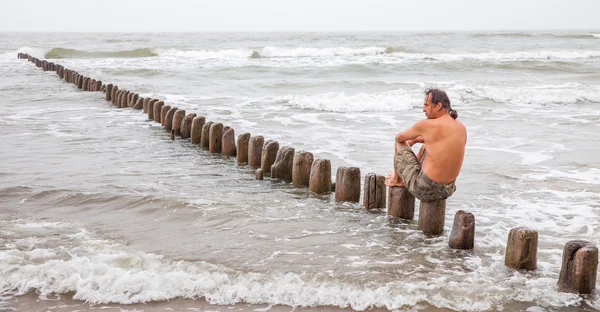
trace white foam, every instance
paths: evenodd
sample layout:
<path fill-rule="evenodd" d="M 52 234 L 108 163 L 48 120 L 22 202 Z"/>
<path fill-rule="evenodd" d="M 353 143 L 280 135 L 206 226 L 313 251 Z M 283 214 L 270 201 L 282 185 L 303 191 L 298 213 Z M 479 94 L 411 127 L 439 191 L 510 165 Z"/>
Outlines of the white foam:
<path fill-rule="evenodd" d="M 534 302 L 541 306 L 562 307 L 579 303 L 581 299 L 576 295 L 556 292 L 555 277 L 549 278 L 542 265 L 538 276 L 527 276 L 507 273 L 501 256 L 493 256 L 491 265 L 483 266 L 477 261 L 468 261 L 464 264 L 471 267 L 459 279 L 451 282 L 455 287 L 447 287 L 448 281 L 445 272 L 431 273 L 425 280 L 414 280 L 408 283 L 402 281 L 377 284 L 346 281 L 316 275 L 279 272 L 264 274 L 237 271 L 199 261 L 170 261 L 158 255 L 135 251 L 115 242 L 101 239 L 84 230 L 66 236 L 70 243 L 56 249 L 7 247 L 0 251 L 0 294 L 23 295 L 34 289 L 42 296 L 74 292 L 74 299 L 87 301 L 96 304 L 116 303 L 125 304 L 168 300 L 176 298 L 204 298 L 211 304 L 229 305 L 243 302 L 253 304 L 286 305 L 295 307 L 333 306 L 361 310 L 377 307 L 383 307 L 391 310 L 426 302 L 441 308 L 474 311 L 501 307 L 503 302 L 517 301 Z M 484 285 L 486 292 L 471 293 L 466 296 L 460 281 L 464 281 L 469 285 Z M 360 261 L 360 256 L 350 256 L 347 260 L 356 261 L 349 266 L 363 267 L 369 260 Z M 352 249 L 370 246 L 348 244 L 344 246 Z M 270 258 L 275 258 L 288 252 L 274 252 Z M 438 264 L 439 260 L 429 257 L 429 262 Z M 54 237 L 41 237 L 40 239 L 58 239 Z"/>
<path fill-rule="evenodd" d="M 413 92 L 402 90 L 395 90 L 379 93 L 367 93 L 347 94 L 344 92 L 331 92 L 312 95 L 296 95 L 283 98 L 288 101 L 293 106 L 301 108 L 312 109 L 321 111 L 342 112 L 364 112 L 368 111 L 379 112 L 406 111 L 418 106 L 421 104 L 423 96 L 420 90 Z"/>
<path fill-rule="evenodd" d="M 323 48 L 305 47 L 293 47 L 295 48 L 284 47 L 268 46 L 258 50 L 261 57 L 317 57 L 333 57 L 379 55 L 386 53 L 386 47 L 378 47 L 374 46 L 366 47 L 327 47 Z"/>
<path fill-rule="evenodd" d="M 600 34 L 594 33 L 591 34 L 591 35 L 596 38 L 600 38 Z"/>
<path fill-rule="evenodd" d="M 551 168 L 547 168 L 543 169 L 538 169 L 536 173 L 530 173 L 523 175 L 524 178 L 541 181 L 555 178 L 559 179 L 563 179 L 574 182 L 583 184 L 587 184 L 600 185 L 600 169 L 596 168 L 589 168 L 581 170 L 572 169 L 570 170 L 562 170 Z"/>
<path fill-rule="evenodd" d="M 524 104 L 531 106 L 531 104 L 538 104 L 542 105 L 551 104 L 555 104 L 576 103 L 581 101 L 600 102 L 600 86 L 594 85 L 575 83 L 567 83 L 565 84 L 522 85 L 517 86 L 511 85 L 505 85 L 493 86 L 495 85 L 471 86 L 458 85 L 452 88 L 465 96 L 470 96 L 474 95 L 483 98 L 490 99 L 499 103 Z"/>
<path fill-rule="evenodd" d="M 42 49 L 40 48 L 22 47 L 18 49 L 11 51 L 7 51 L 1 54 L 0 53 L 0 58 L 3 59 L 15 59 L 16 61 L 18 53 L 25 53 L 38 58 L 43 59 L 47 50 Z"/>
<path fill-rule="evenodd" d="M 200 60 L 217 59 L 230 59 L 249 58 L 252 54 L 253 50 L 249 49 L 240 48 L 238 49 L 212 50 L 188 50 L 188 51 L 173 49 L 157 49 L 152 51 L 156 53 L 160 56 L 168 57 L 172 57 L 191 58 Z"/>

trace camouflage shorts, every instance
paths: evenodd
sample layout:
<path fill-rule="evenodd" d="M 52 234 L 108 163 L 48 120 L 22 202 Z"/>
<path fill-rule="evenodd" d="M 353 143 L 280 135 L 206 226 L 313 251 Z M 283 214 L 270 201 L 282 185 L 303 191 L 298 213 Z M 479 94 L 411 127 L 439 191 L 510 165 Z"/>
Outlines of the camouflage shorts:
<path fill-rule="evenodd" d="M 431 180 L 421 169 L 421 165 L 418 161 L 416 156 L 410 147 L 406 145 L 401 145 L 396 153 L 395 170 L 404 182 L 405 185 L 410 193 L 420 200 L 426 202 L 434 201 L 448 198 L 455 192 L 456 187 L 454 182 L 444 185 Z"/>

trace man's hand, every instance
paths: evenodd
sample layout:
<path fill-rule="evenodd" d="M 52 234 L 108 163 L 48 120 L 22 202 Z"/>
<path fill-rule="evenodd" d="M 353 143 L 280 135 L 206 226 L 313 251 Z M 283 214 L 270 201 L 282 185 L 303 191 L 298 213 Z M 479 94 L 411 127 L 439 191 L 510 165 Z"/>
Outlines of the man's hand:
<path fill-rule="evenodd" d="M 406 142 L 411 148 L 414 144 L 419 143 L 424 143 L 424 139 L 420 136 L 416 138 L 411 140 L 407 140 Z"/>

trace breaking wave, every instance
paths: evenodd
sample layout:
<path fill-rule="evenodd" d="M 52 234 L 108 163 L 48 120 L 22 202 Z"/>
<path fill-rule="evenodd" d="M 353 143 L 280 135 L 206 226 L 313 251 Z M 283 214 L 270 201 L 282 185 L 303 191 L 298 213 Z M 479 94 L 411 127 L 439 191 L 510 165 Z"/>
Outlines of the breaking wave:
<path fill-rule="evenodd" d="M 52 48 L 51 50 L 45 53 L 44 57 L 48 59 L 80 58 L 135 58 L 154 57 L 158 55 L 152 49 L 146 48 L 142 48 L 130 50 L 114 51 L 90 51 L 73 49 L 65 48 Z"/>

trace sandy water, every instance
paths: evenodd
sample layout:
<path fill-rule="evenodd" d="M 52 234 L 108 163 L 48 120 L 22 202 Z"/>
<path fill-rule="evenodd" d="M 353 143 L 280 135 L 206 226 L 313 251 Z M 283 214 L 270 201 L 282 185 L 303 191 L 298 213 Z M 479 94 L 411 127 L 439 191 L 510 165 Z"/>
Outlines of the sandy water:
<path fill-rule="evenodd" d="M 557 33 L 488 33 L 426 34 L 397 33 L 315 34 L 48 34 L 4 33 L 0 38 L 0 94 L 3 99 L 0 132 L 0 277 L 1 309 L 33 310 L 90 309 L 109 306 L 132 310 L 205 309 L 213 310 L 312 307 L 366 309 L 541 310 L 597 309 L 596 301 L 556 291 L 564 242 L 579 238 L 598 243 L 599 172 L 600 44 L 597 32 Z M 179 140 L 172 142 L 166 132 L 138 111 L 114 109 L 100 94 L 83 92 L 15 56 L 19 51 L 50 59 L 86 75 L 133 90 L 233 127 L 237 133 L 250 132 L 332 161 L 333 173 L 338 166 L 359 166 L 363 175 L 372 172 L 383 174 L 390 169 L 393 135 L 421 118 L 422 89 L 432 85 L 446 89 L 470 135 L 457 193 L 448 200 L 445 234 L 437 238 L 428 238 L 416 231 L 416 223 L 389 224 L 385 211 L 365 212 L 359 204 L 336 204 L 331 196 L 313 196 L 278 181 L 254 181 L 252 170 Z M 538 271 L 523 274 L 503 267 L 507 231 L 522 224 L 539 230 Z M 476 248 L 471 252 L 448 250 L 447 239 L 455 211 L 462 209 L 476 214 Z"/>

